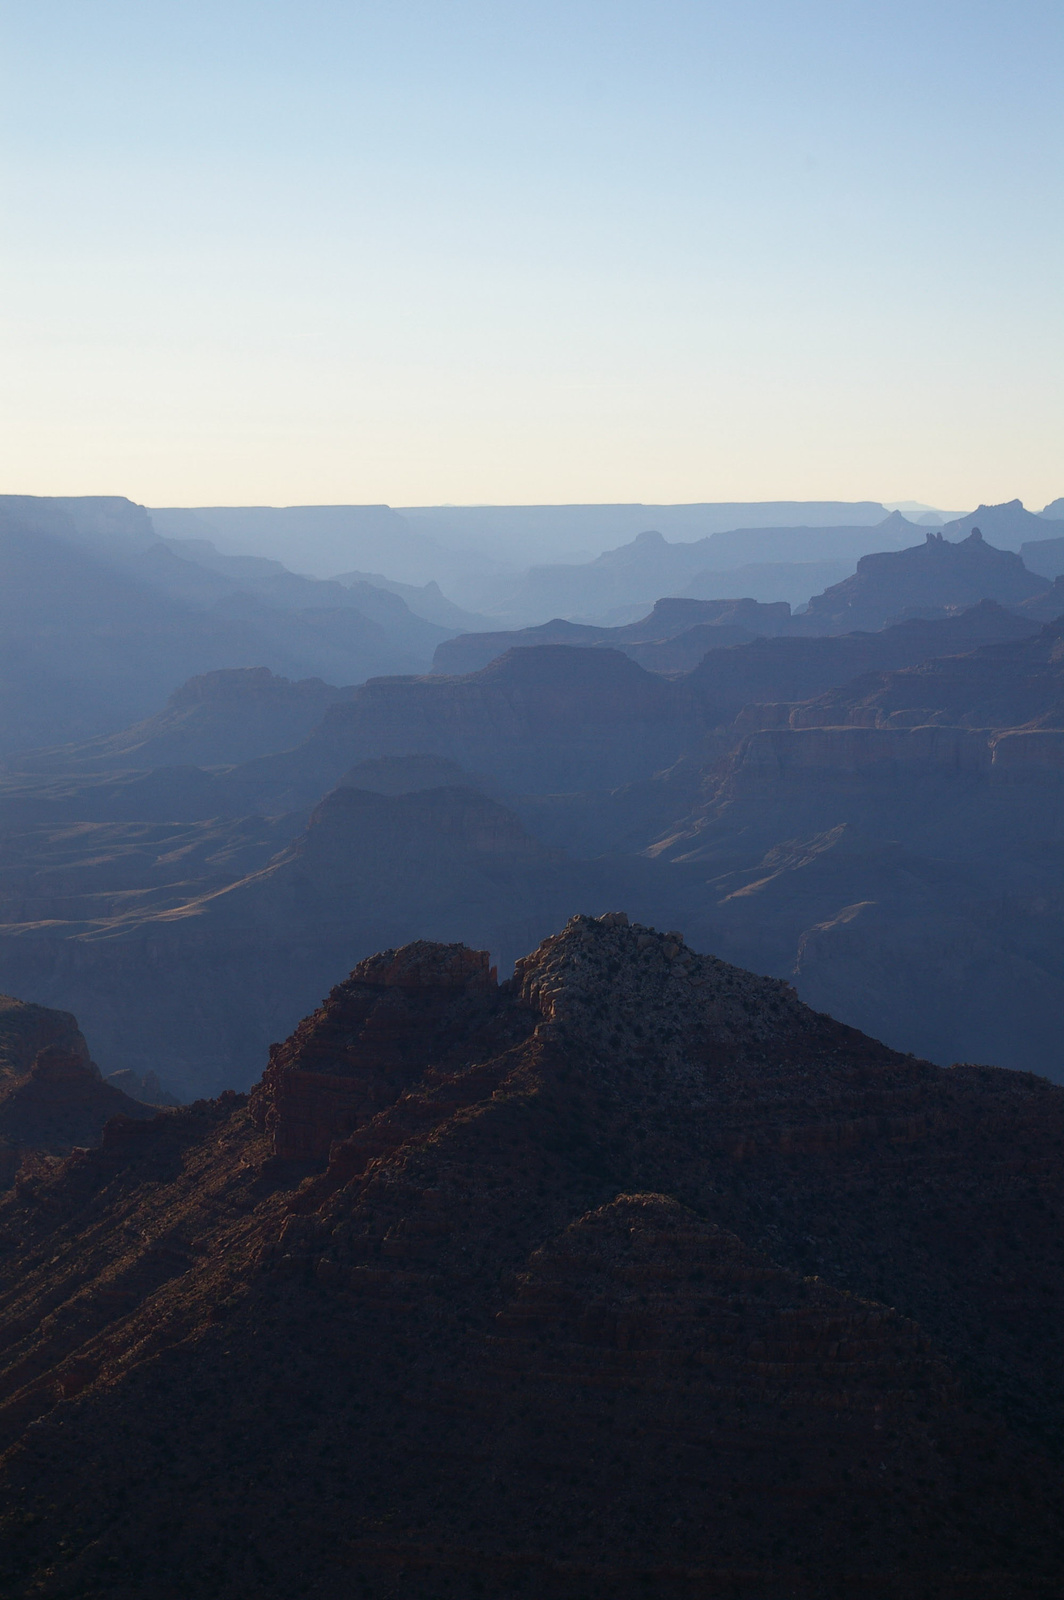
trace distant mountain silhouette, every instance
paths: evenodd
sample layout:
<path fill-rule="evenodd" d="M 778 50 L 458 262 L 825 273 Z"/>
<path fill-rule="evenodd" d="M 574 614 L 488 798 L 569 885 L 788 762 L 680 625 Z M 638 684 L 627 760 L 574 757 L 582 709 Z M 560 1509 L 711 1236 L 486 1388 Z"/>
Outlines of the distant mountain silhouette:
<path fill-rule="evenodd" d="M 732 569 L 748 564 L 813 563 L 844 560 L 853 563 L 864 553 L 901 548 L 910 542 L 917 526 L 897 510 L 874 522 L 819 526 L 740 527 L 715 533 L 703 546 L 707 559 L 700 564 L 706 571 Z"/>
<path fill-rule="evenodd" d="M 389 579 L 417 586 L 433 581 L 464 604 L 467 592 L 477 590 L 508 569 L 506 564 L 463 549 L 450 549 L 409 523 L 401 514 L 387 506 L 313 505 L 284 507 L 248 507 L 152 508 L 152 522 L 158 534 L 169 539 L 203 539 L 234 552 L 269 557 L 310 569 L 320 576 L 357 568 L 367 571 L 382 571 Z"/>
<path fill-rule="evenodd" d="M 1039 622 L 1053 621 L 1064 613 L 1064 573 L 1060 573 L 1054 580 L 1049 588 L 1011 607 L 1015 614 Z"/>
<path fill-rule="evenodd" d="M 364 584 L 396 594 L 402 599 L 412 613 L 440 626 L 456 631 L 471 632 L 486 628 L 491 621 L 488 617 L 462 608 L 446 597 L 435 580 L 419 585 L 401 583 L 371 572 L 354 571 L 336 575 L 334 581 L 354 588 L 361 592 Z"/>
<path fill-rule="evenodd" d="M 974 511 L 943 525 L 940 531 L 948 541 L 957 542 L 968 537 L 974 527 L 979 527 L 984 538 L 998 548 L 1019 552 L 1025 542 L 1044 539 L 1054 535 L 1064 535 L 1064 520 L 1059 528 L 1045 528 L 1049 507 L 1040 515 L 1027 511 L 1018 498 L 1008 502 L 992 506 L 981 505 Z"/>
<path fill-rule="evenodd" d="M 718 954 L 787 977 L 816 1008 L 829 1007 L 854 1026 L 873 1027 L 895 1046 L 941 1061 L 985 1059 L 1063 1080 L 1058 1021 L 1064 1001 L 1064 875 L 1059 868 L 1064 791 L 1064 734 L 905 724 L 901 717 L 890 726 L 774 725 L 751 733 L 705 774 L 688 822 L 660 843 L 662 854 L 702 876 L 704 925 Z M 816 724 L 838 718 L 839 707 L 826 702 L 820 709 L 793 708 L 792 719 Z"/>
<path fill-rule="evenodd" d="M 494 793 L 537 794 L 609 789 L 650 779 L 656 771 L 700 750 L 709 729 L 727 730 L 746 704 L 804 699 L 865 672 L 911 665 L 927 658 L 1033 634 L 1040 626 L 988 601 L 956 617 L 905 623 L 878 633 L 818 638 L 760 638 L 732 647 L 710 649 L 695 672 L 669 683 L 614 650 L 547 646 L 515 651 L 470 677 L 378 680 L 348 691 L 272 683 L 257 674 L 219 674 L 186 686 L 162 713 L 117 735 L 84 745 L 35 753 L 10 762 L 8 778 L 0 780 L 0 821 L 9 828 L 70 822 L 160 824 L 289 812 L 292 832 L 316 802 L 357 764 L 397 758 L 449 763 L 450 783 L 456 773 L 473 774 Z M 322 721 L 285 754 L 280 747 L 297 722 L 328 701 Z M 276 752 L 229 765 L 250 740 L 267 742 Z M 190 763 L 194 756 L 224 767 L 213 773 Z M 692 630 L 673 641 L 686 651 Z M 662 602 L 680 613 L 691 602 Z M 142 766 L 148 760 L 179 764 Z"/>
<path fill-rule="evenodd" d="M 389 756 L 440 755 L 490 780 L 500 791 L 517 792 L 607 788 L 645 776 L 674 761 L 698 740 L 706 725 L 700 697 L 689 694 L 684 678 L 672 682 L 647 671 L 616 650 L 544 646 L 511 651 L 469 677 L 380 678 L 358 687 L 348 703 L 331 707 L 317 729 L 294 751 L 246 764 L 215 780 L 219 809 L 295 810 L 318 799 L 357 762 Z"/>
<path fill-rule="evenodd" d="M 847 558 L 788 562 L 750 562 L 728 569 L 699 571 L 685 586 L 683 594 L 700 598 L 718 598 L 737 594 L 764 603 L 785 601 L 795 608 L 804 606 L 812 595 L 850 575 L 855 568 L 857 553 Z"/>
<path fill-rule="evenodd" d="M 364 585 L 358 589 L 304 579 L 288 572 L 256 569 L 255 585 L 271 597 L 235 587 L 234 580 L 180 557 L 154 539 L 144 508 L 116 499 L 83 503 L 46 500 L 0 496 L 0 756 L 112 732 L 153 713 L 164 698 L 194 674 L 226 668 L 265 667 L 294 679 L 316 676 L 344 684 L 385 672 L 417 671 L 428 666 L 433 648 L 449 632 L 413 615 L 399 596 Z"/>
<path fill-rule="evenodd" d="M 316 579 L 291 571 L 278 562 L 250 556 L 226 557 L 205 540 L 174 540 L 156 543 L 128 564 L 133 575 L 180 599 L 231 613 L 233 602 L 246 605 L 248 595 L 273 610 L 291 613 L 353 612 L 383 627 L 392 648 L 407 652 L 410 662 L 426 662 L 437 643 L 453 634 L 464 622 L 446 628 L 412 611 L 397 590 L 411 586 L 380 587 L 351 575 L 347 581 Z M 439 594 L 441 609 L 448 605 Z"/>
<path fill-rule="evenodd" d="M 668 542 L 693 542 L 727 530 L 784 526 L 829 527 L 880 523 L 886 510 L 879 502 L 772 501 L 675 504 L 572 504 L 568 505 L 399 507 L 406 525 L 455 549 L 475 549 L 516 567 L 574 559 L 574 553 L 588 551 L 586 559 L 631 540 L 647 528 L 658 528 Z"/>
<path fill-rule="evenodd" d="M 75 767 L 74 758 L 95 762 L 107 745 L 71 754 L 69 770 L 9 777 L 0 788 L 0 986 L 75 1007 L 112 1069 L 156 1072 L 185 1096 L 246 1080 L 251 1060 L 318 995 L 330 969 L 381 943 L 432 934 L 450 939 L 460 918 L 503 958 L 526 945 L 569 898 L 604 907 L 622 897 L 644 916 L 685 925 L 707 949 L 740 937 L 739 899 L 727 908 L 699 862 L 684 866 L 681 835 L 716 784 L 715 767 L 778 707 L 750 706 L 750 701 L 795 701 L 868 672 L 1031 634 L 1033 626 L 990 601 L 958 617 L 906 623 L 877 633 L 821 638 L 765 638 L 709 652 L 695 674 L 671 680 L 646 671 L 616 650 L 552 646 L 515 651 L 471 676 L 377 680 L 330 704 L 300 746 L 215 771 L 169 765 L 123 773 Z M 116 762 L 179 757 L 190 739 L 218 758 L 318 710 L 333 691 L 235 672 L 189 685 L 159 717 L 110 744 Z M 769 813 L 774 838 L 746 829 L 743 800 L 717 819 L 728 873 L 789 837 L 786 806 Z M 793 910 L 743 936 L 748 959 L 787 973 L 810 923 Z M 844 872 L 832 884 L 837 896 L 868 882 Z M 815 901 L 825 916 L 851 901 L 827 895 Z M 306 832 L 306 812 L 337 784 Z M 640 853 L 671 837 L 652 860 Z"/>
<path fill-rule="evenodd" d="M 789 621 L 790 609 L 784 602 L 766 606 L 751 600 L 699 600 L 678 598 L 658 600 L 647 617 L 626 625 L 605 628 L 558 619 L 524 629 L 463 635 L 438 645 L 433 660 L 433 672 L 451 675 L 476 672 L 511 649 L 557 644 L 573 646 L 606 646 L 618 649 L 656 671 L 650 659 L 643 660 L 647 650 L 671 642 L 676 646 L 666 670 L 691 670 L 707 649 L 781 631 Z M 702 631 L 692 636 L 692 629 L 708 630 L 702 645 Z"/>
<path fill-rule="evenodd" d="M 178 1106 L 180 1102 L 161 1084 L 156 1074 L 150 1069 L 140 1076 L 127 1068 L 108 1074 L 106 1083 L 143 1104 L 157 1108 Z"/>
<path fill-rule="evenodd" d="M 846 559 L 854 562 L 865 552 L 899 548 L 911 542 L 918 529 L 896 511 L 873 525 L 806 527 L 740 528 L 685 543 L 669 543 L 658 530 L 646 530 L 630 543 L 606 552 L 588 564 L 533 567 L 518 584 L 499 594 L 491 610 L 529 624 L 551 616 L 581 619 L 603 615 L 614 608 L 652 601 L 663 595 L 691 593 L 710 573 L 724 582 L 729 569 L 740 568 L 745 575 L 751 561 L 796 563 Z M 741 589 L 718 598 L 743 598 Z M 807 594 L 813 592 L 817 578 L 813 574 Z"/>
<path fill-rule="evenodd" d="M 900 551 L 876 553 L 862 557 L 854 575 L 810 600 L 806 614 L 797 620 L 810 633 L 876 629 L 908 614 L 971 606 L 986 598 L 1012 605 L 1042 594 L 1050 587 L 1047 580 L 1027 570 L 1018 554 L 988 545 L 977 526 L 959 543 L 950 543 L 941 532 L 928 532 L 924 543 Z"/>

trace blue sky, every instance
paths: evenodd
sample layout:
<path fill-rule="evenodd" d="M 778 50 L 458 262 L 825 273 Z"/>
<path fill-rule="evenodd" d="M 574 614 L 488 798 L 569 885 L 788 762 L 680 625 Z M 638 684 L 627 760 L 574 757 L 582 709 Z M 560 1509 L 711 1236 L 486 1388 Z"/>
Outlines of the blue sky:
<path fill-rule="evenodd" d="M 954 508 L 1018 494 L 1034 507 L 1063 492 L 1061 143 L 1064 10 L 1048 3 L 775 3 L 364 3 L 22 0 L 0 5 L 3 178 L 3 490 L 44 493 L 124 492 L 148 503 L 441 502 L 907 497 Z"/>

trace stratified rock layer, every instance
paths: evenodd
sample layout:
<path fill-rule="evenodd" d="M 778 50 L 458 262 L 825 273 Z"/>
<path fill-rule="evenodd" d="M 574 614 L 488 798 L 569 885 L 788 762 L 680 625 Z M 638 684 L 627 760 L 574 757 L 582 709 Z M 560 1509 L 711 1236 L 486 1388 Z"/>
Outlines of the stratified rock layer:
<path fill-rule="evenodd" d="M 741 971 L 617 914 L 574 918 L 498 985 L 483 953 L 421 942 L 365 961 L 277 1051 L 253 1098 L 202 1102 L 144 1124 L 112 1123 L 100 1150 L 74 1155 L 58 1175 L 22 1181 L 0 1208 L 0 1445 L 3 1457 L 5 1595 L 133 1598 L 452 1595 L 777 1600 L 1056 1595 L 1064 1541 L 1061 1408 L 1064 1092 L 1035 1077 L 978 1067 L 932 1068 L 808 1010 L 785 984 Z"/>

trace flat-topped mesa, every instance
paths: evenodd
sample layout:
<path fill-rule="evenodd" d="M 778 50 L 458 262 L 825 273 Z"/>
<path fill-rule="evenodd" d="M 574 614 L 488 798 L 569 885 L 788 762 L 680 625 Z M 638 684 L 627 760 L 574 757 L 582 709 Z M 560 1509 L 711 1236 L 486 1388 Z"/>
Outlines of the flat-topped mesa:
<path fill-rule="evenodd" d="M 273 1135 L 275 1154 L 282 1158 L 320 1160 L 328 1156 L 330 1145 L 391 1104 L 431 1066 L 445 1063 L 499 1008 L 498 976 L 487 951 L 475 951 L 463 945 L 417 941 L 409 945 L 381 952 L 357 964 L 348 979 L 334 988 L 318 1010 L 305 1019 L 285 1043 L 271 1047 L 269 1067 L 252 1097 L 251 1111 L 257 1122 Z"/>

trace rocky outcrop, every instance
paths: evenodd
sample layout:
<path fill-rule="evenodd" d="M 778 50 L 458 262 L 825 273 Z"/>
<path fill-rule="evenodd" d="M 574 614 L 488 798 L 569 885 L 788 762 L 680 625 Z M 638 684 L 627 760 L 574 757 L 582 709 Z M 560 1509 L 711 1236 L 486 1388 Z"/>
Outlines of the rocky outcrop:
<path fill-rule="evenodd" d="M 940 1072 L 806 1009 L 785 986 L 695 954 L 681 938 L 611 915 L 573 918 L 499 986 L 480 952 L 424 942 L 365 961 L 276 1053 L 251 1105 L 231 1095 L 140 1124 L 113 1122 L 99 1148 L 22 1181 L 0 1206 L 0 1487 L 16 1514 L 0 1554 L 6 1592 L 286 1598 L 308 1584 L 328 1599 L 406 1588 L 427 1600 L 458 1594 L 733 1596 L 936 1598 L 1001 1600 L 1055 1593 L 1064 1545 L 1064 1509 L 1054 1487 L 1063 1450 L 1061 1241 L 1064 1092 L 1030 1076 L 968 1066 Z M 338 1105 L 337 1081 L 363 1099 Z"/>
<path fill-rule="evenodd" d="M 39 1052 L 27 1076 L 11 1086 L 0 1101 L 0 1141 L 10 1164 L 17 1165 L 26 1154 L 67 1155 L 76 1146 L 98 1145 L 106 1122 L 117 1114 L 142 1120 L 153 1116 L 156 1109 L 133 1099 L 118 1088 L 104 1082 L 98 1068 L 80 1050 L 51 1046 Z"/>
<path fill-rule="evenodd" d="M 98 1145 L 108 1118 L 119 1115 L 143 1118 L 152 1116 L 155 1110 L 135 1101 L 115 1086 L 103 1082 L 73 1015 L 4 996 L 0 998 L 0 1188 L 13 1182 L 20 1169 L 42 1157 L 66 1156 L 75 1146 Z"/>
<path fill-rule="evenodd" d="M 1027 570 L 1019 554 L 987 544 L 977 526 L 959 544 L 948 541 L 941 532 L 928 532 L 925 543 L 902 551 L 887 551 L 861 557 L 854 575 L 811 599 L 801 623 L 811 633 L 846 632 L 856 628 L 876 629 L 907 614 L 970 606 L 988 598 L 1009 606 L 1041 594 L 1049 587 L 1048 580 Z"/>
<path fill-rule="evenodd" d="M 326 1159 L 333 1143 L 368 1121 L 423 1075 L 427 1064 L 443 1065 L 463 1043 L 484 1029 L 496 1009 L 497 975 L 485 951 L 420 942 L 361 961 L 345 983 L 333 989 L 320 1010 L 304 1021 L 287 1042 L 271 1049 L 269 1066 L 251 1101 L 251 1115 L 272 1136 L 274 1152 L 281 1159 Z"/>
<path fill-rule="evenodd" d="M 55 1048 L 88 1059 L 88 1050 L 75 1018 L 71 1013 L 21 1001 L 9 995 L 0 995 L 0 1087 L 26 1077 L 41 1051 Z"/>
<path fill-rule="evenodd" d="M 997 733 L 935 724 L 921 716 L 910 728 L 900 721 L 877 727 L 785 726 L 773 725 L 752 732 L 738 750 L 730 777 L 721 792 L 737 798 L 745 793 L 763 798 L 788 786 L 806 786 L 851 779 L 863 785 L 911 782 L 915 772 L 925 781 L 970 777 L 1004 782 L 1043 777 L 1048 783 L 1064 775 L 1064 729 L 1010 729 Z M 760 707 L 769 723 L 792 708 Z"/>

